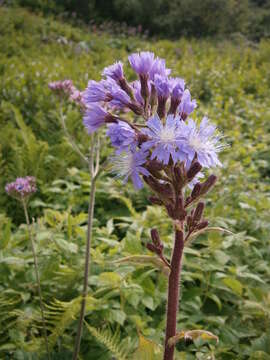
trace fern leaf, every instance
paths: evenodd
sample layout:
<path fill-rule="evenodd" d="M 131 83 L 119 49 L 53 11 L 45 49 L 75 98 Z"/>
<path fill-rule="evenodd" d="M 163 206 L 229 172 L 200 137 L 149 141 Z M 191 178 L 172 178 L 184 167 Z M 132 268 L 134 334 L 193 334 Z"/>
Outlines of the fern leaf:
<path fill-rule="evenodd" d="M 91 334 L 96 340 L 102 344 L 114 355 L 117 360 L 127 360 L 127 354 L 128 350 L 124 349 L 123 346 L 121 346 L 118 335 L 118 331 L 117 333 L 116 331 L 114 335 L 110 330 L 106 329 L 97 329 L 94 327 L 85 322 L 87 328 Z"/>

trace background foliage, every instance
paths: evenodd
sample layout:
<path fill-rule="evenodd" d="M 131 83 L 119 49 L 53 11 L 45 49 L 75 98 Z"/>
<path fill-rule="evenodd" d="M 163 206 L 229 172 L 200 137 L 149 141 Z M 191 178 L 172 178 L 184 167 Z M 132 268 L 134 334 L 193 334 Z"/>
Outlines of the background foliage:
<path fill-rule="evenodd" d="M 50 330 L 50 346 L 55 359 L 70 359 L 79 309 L 89 189 L 89 175 L 68 144 L 60 127 L 59 112 L 61 108 L 67 118 L 68 127 L 86 153 L 90 142 L 83 128 L 79 111 L 71 105 L 59 101 L 48 89 L 48 81 L 71 78 L 79 88 L 84 88 L 90 78 L 99 79 L 102 68 L 118 59 L 125 60 L 131 51 L 150 50 L 165 58 L 176 74 L 185 78 L 195 98 L 199 100 L 199 117 L 206 113 L 225 132 L 225 141 L 230 145 L 222 155 L 224 168 L 216 172 L 220 178 L 207 203 L 207 212 L 212 226 L 220 226 L 232 230 L 235 235 L 225 235 L 215 232 L 199 237 L 185 252 L 179 329 L 206 329 L 220 336 L 219 344 L 197 341 L 193 344 L 178 343 L 178 359 L 269 359 L 270 347 L 269 321 L 270 317 L 269 245 L 270 215 L 270 160 L 269 155 L 270 125 L 270 41 L 264 40 L 256 44 L 235 37 L 231 42 L 208 40 L 148 41 L 133 37 L 88 33 L 84 27 L 78 28 L 47 18 L 35 16 L 22 9 L 1 7 L 0 12 L 0 123 L 1 129 L 0 152 L 0 356 L 6 359 L 38 359 L 45 348 L 40 333 L 41 324 L 30 247 L 22 212 L 17 203 L 6 196 L 3 185 L 17 176 L 33 175 L 37 177 L 39 190 L 31 204 L 31 215 L 35 217 L 34 227 L 41 270 L 42 287 L 47 308 L 46 320 Z M 95 214 L 90 291 L 87 306 L 87 321 L 90 327 L 84 331 L 82 346 L 82 359 L 111 359 L 113 354 L 119 359 L 120 344 L 131 353 L 136 349 L 140 333 L 140 341 L 146 347 L 152 346 L 145 337 L 161 345 L 163 336 L 166 295 L 166 277 L 150 263 L 138 264 L 114 263 L 121 258 L 138 254 L 150 255 L 144 245 L 148 240 L 150 227 L 159 227 L 168 253 L 171 246 L 171 225 L 159 207 L 149 206 L 146 189 L 136 194 L 130 185 L 124 186 L 106 174 L 98 182 Z M 102 159 L 110 153 L 109 147 L 103 142 Z"/>
<path fill-rule="evenodd" d="M 168 37 L 178 38 L 180 35 L 200 37 L 238 33 L 246 34 L 253 39 L 258 39 L 262 37 L 269 37 L 270 33 L 270 0 L 206 0 L 202 1 L 196 0 L 128 0 L 37 0 L 8 0 L 12 4 L 17 4 L 41 11 L 47 14 L 52 13 L 57 14 L 61 13 L 66 15 L 69 19 L 77 17 L 86 22 L 104 23 L 106 21 L 112 21 L 116 23 L 121 23 L 126 22 L 129 26 L 140 27 L 149 31 L 151 35 L 160 35 L 164 37 Z"/>

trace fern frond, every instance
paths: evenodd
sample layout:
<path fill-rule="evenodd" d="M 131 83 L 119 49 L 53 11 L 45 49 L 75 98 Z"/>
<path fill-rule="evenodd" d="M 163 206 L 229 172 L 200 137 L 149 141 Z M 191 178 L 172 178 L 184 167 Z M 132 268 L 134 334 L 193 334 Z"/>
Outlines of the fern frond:
<path fill-rule="evenodd" d="M 54 300 L 54 302 L 46 306 L 47 309 L 45 313 L 46 321 L 48 328 L 51 332 L 48 339 L 50 350 L 54 347 L 59 337 L 63 336 L 65 331 L 76 318 L 80 311 L 81 303 L 81 296 L 80 296 L 69 302 L 65 302 L 57 300 Z M 98 300 L 90 296 L 87 296 L 86 301 L 86 307 L 87 311 L 92 310 L 97 304 Z"/>
<path fill-rule="evenodd" d="M 91 334 L 96 340 L 102 344 L 114 355 L 117 360 L 127 360 L 127 356 L 128 350 L 123 348 L 123 344 L 122 346 L 119 339 L 119 333 L 115 331 L 114 335 L 110 330 L 106 329 L 97 329 L 94 327 L 85 322 L 87 328 Z"/>

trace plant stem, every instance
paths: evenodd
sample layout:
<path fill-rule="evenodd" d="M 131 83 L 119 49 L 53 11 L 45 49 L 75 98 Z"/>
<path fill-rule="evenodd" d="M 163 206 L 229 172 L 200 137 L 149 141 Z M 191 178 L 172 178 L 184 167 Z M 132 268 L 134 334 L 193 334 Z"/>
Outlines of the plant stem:
<path fill-rule="evenodd" d="M 38 268 L 38 262 L 35 247 L 34 240 L 32 236 L 31 228 L 26 202 L 24 198 L 22 201 L 25 216 L 27 225 L 28 233 L 30 239 L 32 250 L 34 262 L 36 280 L 38 289 L 38 291 L 40 306 L 42 321 L 44 337 L 45 344 L 47 353 L 48 359 L 50 359 L 50 355 L 49 348 L 47 333 L 45 321 L 44 310 L 44 306 L 42 298 L 41 286 Z"/>
<path fill-rule="evenodd" d="M 181 262 L 183 253 L 184 245 L 184 238 L 182 230 L 175 229 L 175 240 L 174 247 L 172 255 L 171 264 L 171 271 L 169 277 L 168 293 L 167 304 L 167 318 L 166 333 L 164 355 L 163 360 L 173 360 L 174 351 L 175 345 L 169 346 L 167 341 L 172 337 L 176 335 L 176 330 L 177 318 L 179 303 L 179 291 L 181 275 Z"/>
<path fill-rule="evenodd" d="M 90 255 L 92 235 L 92 229 L 94 213 L 95 194 L 96 186 L 96 181 L 99 171 L 99 149 L 100 145 L 99 138 L 97 142 L 96 157 L 96 164 L 94 158 L 94 140 L 92 136 L 92 142 L 90 154 L 89 165 L 89 170 L 91 177 L 91 185 L 89 201 L 88 212 L 88 225 L 87 229 L 86 250 L 85 257 L 84 278 L 81 307 L 80 315 L 76 337 L 76 340 L 73 355 L 73 360 L 77 360 L 79 355 L 81 339 L 83 330 L 83 324 L 84 320 L 86 303 L 86 299 L 88 292 L 88 284 L 90 265 Z"/>

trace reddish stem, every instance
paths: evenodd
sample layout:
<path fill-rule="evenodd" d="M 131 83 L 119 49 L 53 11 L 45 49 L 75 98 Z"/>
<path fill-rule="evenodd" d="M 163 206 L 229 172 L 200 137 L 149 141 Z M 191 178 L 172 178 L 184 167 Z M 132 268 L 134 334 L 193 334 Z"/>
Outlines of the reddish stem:
<path fill-rule="evenodd" d="M 165 341 L 164 360 L 173 360 L 174 351 L 175 345 L 169 346 L 167 341 L 172 337 L 176 335 L 176 330 L 177 318 L 179 302 L 179 289 L 181 274 L 181 262 L 183 253 L 184 245 L 184 238 L 182 230 L 175 229 L 175 240 L 174 247 L 172 255 L 171 264 L 171 271 L 169 277 L 168 293 L 167 306 L 167 317 L 166 336 Z"/>

